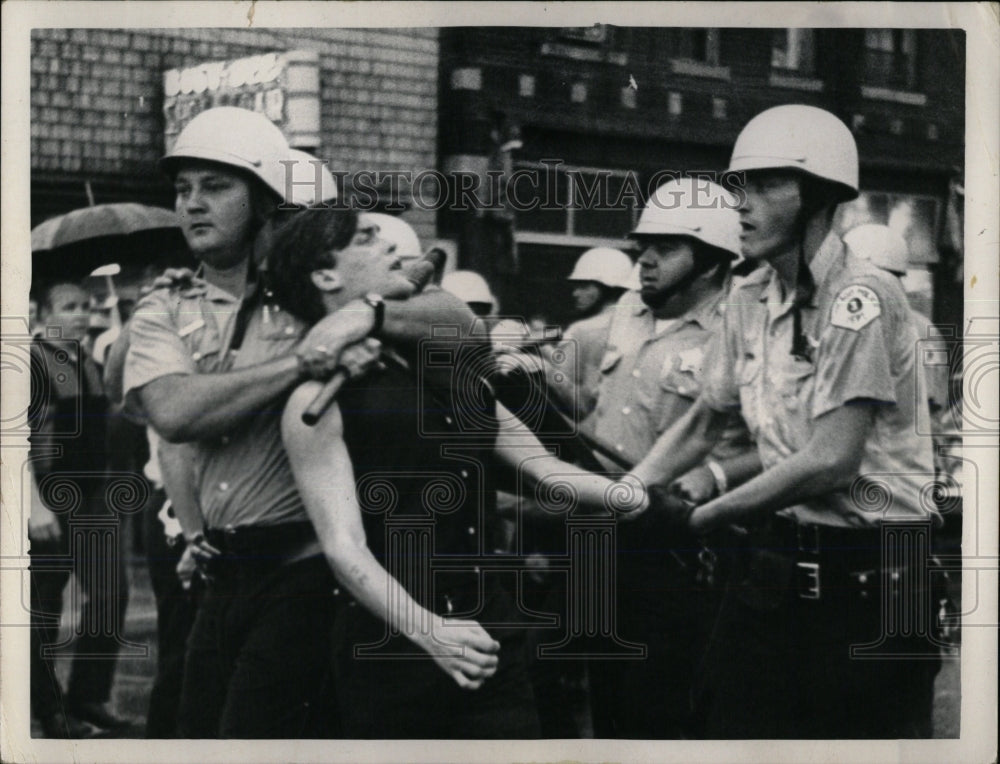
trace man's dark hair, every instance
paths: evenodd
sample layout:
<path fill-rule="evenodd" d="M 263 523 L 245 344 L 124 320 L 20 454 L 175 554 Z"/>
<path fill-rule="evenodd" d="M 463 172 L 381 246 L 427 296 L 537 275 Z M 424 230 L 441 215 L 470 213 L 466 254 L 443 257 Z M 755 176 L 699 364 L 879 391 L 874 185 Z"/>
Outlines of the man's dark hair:
<path fill-rule="evenodd" d="M 336 267 L 335 253 L 349 245 L 357 229 L 358 217 L 356 210 L 346 208 L 328 209 L 304 209 L 288 216 L 274 231 L 267 257 L 269 285 L 279 306 L 312 325 L 326 314 L 320 293 L 309 277 L 314 270 Z"/>

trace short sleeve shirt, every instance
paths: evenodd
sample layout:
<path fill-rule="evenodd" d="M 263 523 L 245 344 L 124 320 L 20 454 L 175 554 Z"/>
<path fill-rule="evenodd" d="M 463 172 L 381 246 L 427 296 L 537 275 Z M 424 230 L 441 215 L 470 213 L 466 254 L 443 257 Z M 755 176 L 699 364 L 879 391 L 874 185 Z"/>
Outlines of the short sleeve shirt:
<path fill-rule="evenodd" d="M 551 388 L 559 391 L 564 400 L 574 405 L 579 422 L 593 411 L 601 379 L 600 365 L 608 340 L 614 310 L 613 306 L 598 314 L 571 324 L 564 333 L 564 340 L 555 346 L 550 363 L 546 365 L 547 378 Z"/>
<path fill-rule="evenodd" d="M 641 300 L 638 292 L 627 292 L 618 303 L 612 323 L 608 342 L 599 367 L 601 377 L 596 408 L 588 422 L 599 441 L 618 452 L 628 464 L 637 464 L 645 456 L 661 434 L 685 414 L 701 392 L 705 349 L 709 339 L 721 326 L 726 288 L 709 295 L 663 331 L 658 332 L 653 314 Z M 732 426 L 712 454 L 718 458 L 726 458 L 745 451 L 750 444 L 738 417 L 734 416 Z"/>
<path fill-rule="evenodd" d="M 921 370 L 916 360 L 916 330 L 904 293 L 894 277 L 849 254 L 837 236 L 828 236 L 809 266 L 815 286 L 812 295 L 798 307 L 805 345 L 797 355 L 792 353 L 795 324 L 793 297 L 783 298 L 779 276 L 769 265 L 758 269 L 733 290 L 722 331 L 713 343 L 707 357 L 703 400 L 719 411 L 739 410 L 757 444 L 765 470 L 804 448 L 811 438 L 816 418 L 847 404 L 872 406 L 876 420 L 863 454 L 859 480 L 847 488 L 784 510 L 800 522 L 843 527 L 871 527 L 885 518 L 924 518 L 935 512 L 922 497 L 921 490 L 933 477 L 930 439 L 917 434 L 916 411 L 926 404 Z"/>
<path fill-rule="evenodd" d="M 141 387 L 159 378 L 174 374 L 218 373 L 260 364 L 289 353 L 302 335 L 303 325 L 288 313 L 260 303 L 251 312 L 240 350 L 230 349 L 240 300 L 210 283 L 185 290 L 165 289 L 155 290 L 138 304 L 132 318 L 131 341 L 124 374 L 126 405 L 133 414 L 142 414 L 137 395 Z M 249 415 L 224 436 L 196 442 L 196 479 L 201 510 L 207 526 L 214 528 L 277 524 L 307 519 L 281 439 L 280 426 L 285 397 L 280 396 Z"/>

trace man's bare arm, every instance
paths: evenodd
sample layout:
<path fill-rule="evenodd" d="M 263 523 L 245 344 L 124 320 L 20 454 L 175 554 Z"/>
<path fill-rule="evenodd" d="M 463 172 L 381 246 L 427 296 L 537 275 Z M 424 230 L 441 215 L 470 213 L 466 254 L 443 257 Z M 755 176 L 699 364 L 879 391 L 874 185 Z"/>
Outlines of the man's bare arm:
<path fill-rule="evenodd" d="M 399 582 L 377 561 L 368 548 L 356 494 L 353 467 L 343 439 L 343 427 L 339 408 L 334 404 L 314 427 L 304 426 L 301 416 L 320 388 L 316 382 L 307 382 L 292 392 L 283 416 L 282 434 L 296 482 L 325 554 L 337 578 L 362 605 L 397 629 L 433 657 L 440 667 L 461 687 L 476 689 L 497 670 L 499 645 L 476 621 L 453 619 L 445 620 L 418 605 Z"/>

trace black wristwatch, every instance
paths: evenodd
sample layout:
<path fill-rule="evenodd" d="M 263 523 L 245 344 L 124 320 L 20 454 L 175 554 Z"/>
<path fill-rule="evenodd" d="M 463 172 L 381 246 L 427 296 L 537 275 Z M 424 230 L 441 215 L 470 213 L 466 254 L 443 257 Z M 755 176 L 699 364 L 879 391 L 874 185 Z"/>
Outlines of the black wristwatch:
<path fill-rule="evenodd" d="M 364 303 L 369 306 L 374 310 L 374 322 L 369 334 L 375 334 L 379 332 L 384 324 L 385 314 L 385 303 L 383 297 L 376 293 L 368 293 L 362 298 Z"/>

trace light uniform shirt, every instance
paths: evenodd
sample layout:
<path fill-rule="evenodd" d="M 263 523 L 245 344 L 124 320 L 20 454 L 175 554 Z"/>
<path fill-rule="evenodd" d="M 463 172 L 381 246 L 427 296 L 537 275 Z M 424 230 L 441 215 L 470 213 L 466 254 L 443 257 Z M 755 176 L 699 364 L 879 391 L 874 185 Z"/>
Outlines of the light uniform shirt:
<path fill-rule="evenodd" d="M 545 367 L 547 380 L 551 388 L 563 402 L 574 407 L 577 414 L 577 422 L 582 422 L 594 409 L 601 378 L 600 365 L 607 344 L 615 306 L 611 305 L 601 312 L 571 324 L 565 332 L 563 341 L 556 344 Z"/>
<path fill-rule="evenodd" d="M 210 284 L 201 284 L 186 290 L 158 289 L 146 296 L 136 307 L 132 320 L 131 342 L 124 373 L 126 409 L 134 415 L 142 415 L 137 393 L 144 385 L 171 374 L 219 373 L 263 363 L 290 352 L 300 337 L 303 325 L 288 313 L 269 306 L 253 308 L 240 350 L 230 350 L 240 299 Z M 281 440 L 280 424 L 285 398 L 280 396 L 246 418 L 222 437 L 196 442 L 195 470 L 200 507 L 207 527 L 218 528 L 285 523 L 307 519 Z"/>
<path fill-rule="evenodd" d="M 856 399 L 873 408 L 875 420 L 862 457 L 860 479 L 847 488 L 784 510 L 799 522 L 842 527 L 876 526 L 883 518 L 925 518 L 936 511 L 921 499 L 921 490 L 933 477 L 930 439 L 916 434 L 915 412 L 926 403 L 922 374 L 915 353 L 916 331 L 904 293 L 894 277 L 847 253 L 839 237 L 829 236 L 808 266 L 816 288 L 799 310 L 807 347 L 802 356 L 793 356 L 794 313 L 792 296 L 783 299 L 779 276 L 770 266 L 760 268 L 733 290 L 725 317 L 724 330 L 712 345 L 706 364 L 704 400 L 716 410 L 731 411 L 738 407 L 756 441 L 765 470 L 804 448 L 812 437 L 815 419 Z"/>
<path fill-rule="evenodd" d="M 628 291 L 617 304 L 606 348 L 600 366 L 601 379 L 596 409 L 588 422 L 600 443 L 618 452 L 631 466 L 641 461 L 661 434 L 685 414 L 701 392 L 705 348 L 712 333 L 720 329 L 727 285 L 707 297 L 660 332 L 651 310 L 642 301 L 638 292 Z M 734 415 L 732 426 L 712 453 L 715 458 L 727 458 L 746 451 L 750 443 L 738 416 Z"/>

